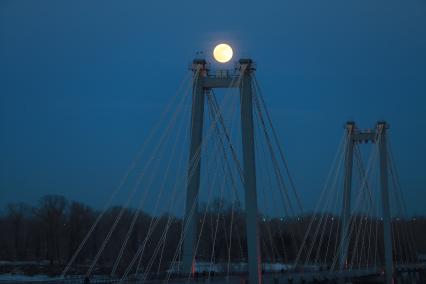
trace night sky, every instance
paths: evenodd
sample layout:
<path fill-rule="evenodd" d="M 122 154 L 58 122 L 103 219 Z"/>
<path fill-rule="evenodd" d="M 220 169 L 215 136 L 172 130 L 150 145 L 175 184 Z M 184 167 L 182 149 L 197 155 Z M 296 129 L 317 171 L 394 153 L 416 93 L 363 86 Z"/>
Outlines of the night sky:
<path fill-rule="evenodd" d="M 363 128 L 373 127 L 377 120 L 388 120 L 393 149 L 410 214 L 426 214 L 426 142 L 426 0 L 393 1 L 98 1 L 31 1 L 1 0 L 0 5 L 0 206 L 13 202 L 23 201 L 33 204 L 44 194 L 58 194 L 99 207 L 103 205 L 107 195 L 118 182 L 160 113 L 188 72 L 188 65 L 198 51 L 204 51 L 208 60 L 215 44 L 226 41 L 234 47 L 235 59 L 251 56 L 257 63 L 257 76 L 263 88 L 263 93 L 280 136 L 296 183 L 305 206 L 311 209 L 322 187 L 347 120 L 355 120 Z"/>

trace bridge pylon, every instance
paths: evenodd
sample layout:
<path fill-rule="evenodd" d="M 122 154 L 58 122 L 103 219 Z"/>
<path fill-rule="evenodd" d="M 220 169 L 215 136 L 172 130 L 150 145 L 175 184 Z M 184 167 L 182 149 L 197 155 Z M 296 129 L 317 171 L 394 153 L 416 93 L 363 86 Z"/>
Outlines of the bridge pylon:
<path fill-rule="evenodd" d="M 388 165 L 386 133 L 389 126 L 386 122 L 382 121 L 377 122 L 375 130 L 359 130 L 356 126 L 355 122 L 350 121 L 346 123 L 347 139 L 345 154 L 344 185 L 342 211 L 342 223 L 340 237 L 341 250 L 339 259 L 340 269 L 345 269 L 347 261 L 349 242 L 349 227 L 351 215 L 351 197 L 353 158 L 354 145 L 360 143 L 378 143 L 378 147 L 380 163 L 380 178 L 382 209 L 385 264 L 385 283 L 389 284 L 393 283 L 393 254 L 390 210 L 389 201 L 388 178 Z"/>
<path fill-rule="evenodd" d="M 209 74 L 207 63 L 204 59 L 194 59 L 192 65 L 193 75 L 193 90 L 192 103 L 190 149 L 189 153 L 188 180 L 186 198 L 184 228 L 185 228 L 182 260 L 183 264 L 183 272 L 190 273 L 194 272 L 195 256 L 195 250 L 197 235 L 198 198 L 200 183 L 201 153 L 203 130 L 205 95 L 212 88 L 239 88 L 240 92 L 241 114 L 241 126 L 243 157 L 243 171 L 245 195 L 246 219 L 246 231 L 248 255 L 249 284 L 261 284 L 261 262 L 259 240 L 257 194 L 256 183 L 255 153 L 253 119 L 253 98 L 252 75 L 255 70 L 254 65 L 251 59 L 240 59 L 238 68 L 239 77 L 227 75 L 215 76 Z"/>

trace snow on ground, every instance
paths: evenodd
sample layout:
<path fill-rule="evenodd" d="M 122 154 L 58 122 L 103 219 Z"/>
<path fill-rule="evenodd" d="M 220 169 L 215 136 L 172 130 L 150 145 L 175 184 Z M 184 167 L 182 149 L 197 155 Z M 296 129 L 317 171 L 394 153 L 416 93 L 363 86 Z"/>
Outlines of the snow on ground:
<path fill-rule="evenodd" d="M 19 274 L 0 274 L 0 281 L 36 281 L 55 280 L 60 278 L 50 277 L 47 275 L 33 275 L 31 276 Z"/>
<path fill-rule="evenodd" d="M 18 266 L 31 265 L 35 265 L 44 266 L 49 265 L 49 261 L 48 260 L 38 261 L 6 261 L 2 260 L 1 262 L 0 260 L 0 266 Z"/>

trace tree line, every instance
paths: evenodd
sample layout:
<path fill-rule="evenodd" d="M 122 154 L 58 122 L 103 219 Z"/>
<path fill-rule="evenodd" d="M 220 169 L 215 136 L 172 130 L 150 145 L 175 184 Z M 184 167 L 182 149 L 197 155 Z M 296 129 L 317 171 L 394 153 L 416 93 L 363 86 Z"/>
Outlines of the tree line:
<path fill-rule="evenodd" d="M 48 274 L 59 274 L 72 257 L 89 231 L 101 212 L 81 202 L 67 200 L 64 196 L 48 195 L 41 198 L 35 206 L 22 203 L 8 204 L 0 218 L 0 260 L 15 262 L 37 262 L 44 261 Z M 118 215 L 122 213 L 121 219 L 112 233 L 96 265 L 95 272 L 109 274 L 127 237 L 127 243 L 123 250 L 121 261 L 117 264 L 117 274 L 123 273 L 142 244 L 146 241 L 144 252 L 138 259 L 134 268 L 138 266 L 143 270 L 151 264 L 151 272 L 164 271 L 170 267 L 172 259 L 179 259 L 180 251 L 176 252 L 182 232 L 182 219 L 168 214 L 153 217 L 147 212 L 115 206 L 105 211 L 102 218 L 93 231 L 75 260 L 70 273 L 80 274 L 85 272 L 99 251 Z M 227 262 L 229 258 L 234 262 L 243 262 L 247 260 L 245 230 L 245 216 L 240 204 L 232 204 L 224 201 L 216 200 L 209 204 L 201 204 L 199 210 L 199 229 L 200 234 L 197 250 L 197 260 L 220 263 Z M 269 262 L 291 262 L 295 260 L 307 230 L 312 220 L 313 226 L 318 225 L 311 215 L 305 215 L 292 218 L 287 218 L 259 216 L 260 247 L 263 260 Z M 426 220 L 423 216 L 397 221 L 411 230 L 417 253 L 426 253 Z M 336 243 L 339 237 L 338 231 L 329 225 L 324 227 L 329 242 Z M 326 246 L 313 244 L 310 254 L 323 255 Z M 136 212 L 139 213 L 132 231 L 128 236 L 129 229 Z M 314 242 L 314 232 L 304 242 Z M 338 223 L 338 217 L 330 214 L 325 218 L 335 218 Z M 165 228 L 169 229 L 164 237 Z M 302 257 L 308 252 L 302 252 Z M 150 238 L 146 238 L 149 231 Z"/>

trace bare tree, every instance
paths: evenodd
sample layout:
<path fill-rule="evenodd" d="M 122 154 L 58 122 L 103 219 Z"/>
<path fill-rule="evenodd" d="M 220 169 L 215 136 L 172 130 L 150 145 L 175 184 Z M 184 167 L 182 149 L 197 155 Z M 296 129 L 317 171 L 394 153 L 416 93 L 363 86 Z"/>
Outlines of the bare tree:
<path fill-rule="evenodd" d="M 70 259 L 73 253 L 74 253 L 89 230 L 95 218 L 95 212 L 88 206 L 82 203 L 73 201 L 69 207 L 69 212 L 68 221 L 65 226 L 67 237 L 67 247 L 68 259 Z M 79 259 L 84 260 L 88 256 L 89 252 L 88 250 L 84 250 L 83 255 L 79 255 Z M 65 256 L 65 251 L 62 255 Z"/>
<path fill-rule="evenodd" d="M 12 203 L 7 205 L 7 213 L 10 224 L 12 228 L 11 232 L 13 236 L 12 235 L 13 243 L 13 258 L 16 260 L 23 258 L 24 248 L 24 241 L 25 243 L 24 234 L 25 227 L 24 220 L 29 212 L 30 208 L 27 204 L 23 203 Z"/>
<path fill-rule="evenodd" d="M 52 195 L 47 195 L 40 199 L 39 204 L 39 208 L 34 210 L 34 214 L 38 217 L 41 222 L 42 227 L 43 226 L 46 239 L 46 256 L 52 266 L 56 260 L 61 261 L 60 244 L 60 239 L 64 231 L 64 227 L 66 224 L 66 216 L 65 216 L 68 203 L 64 196 Z"/>

